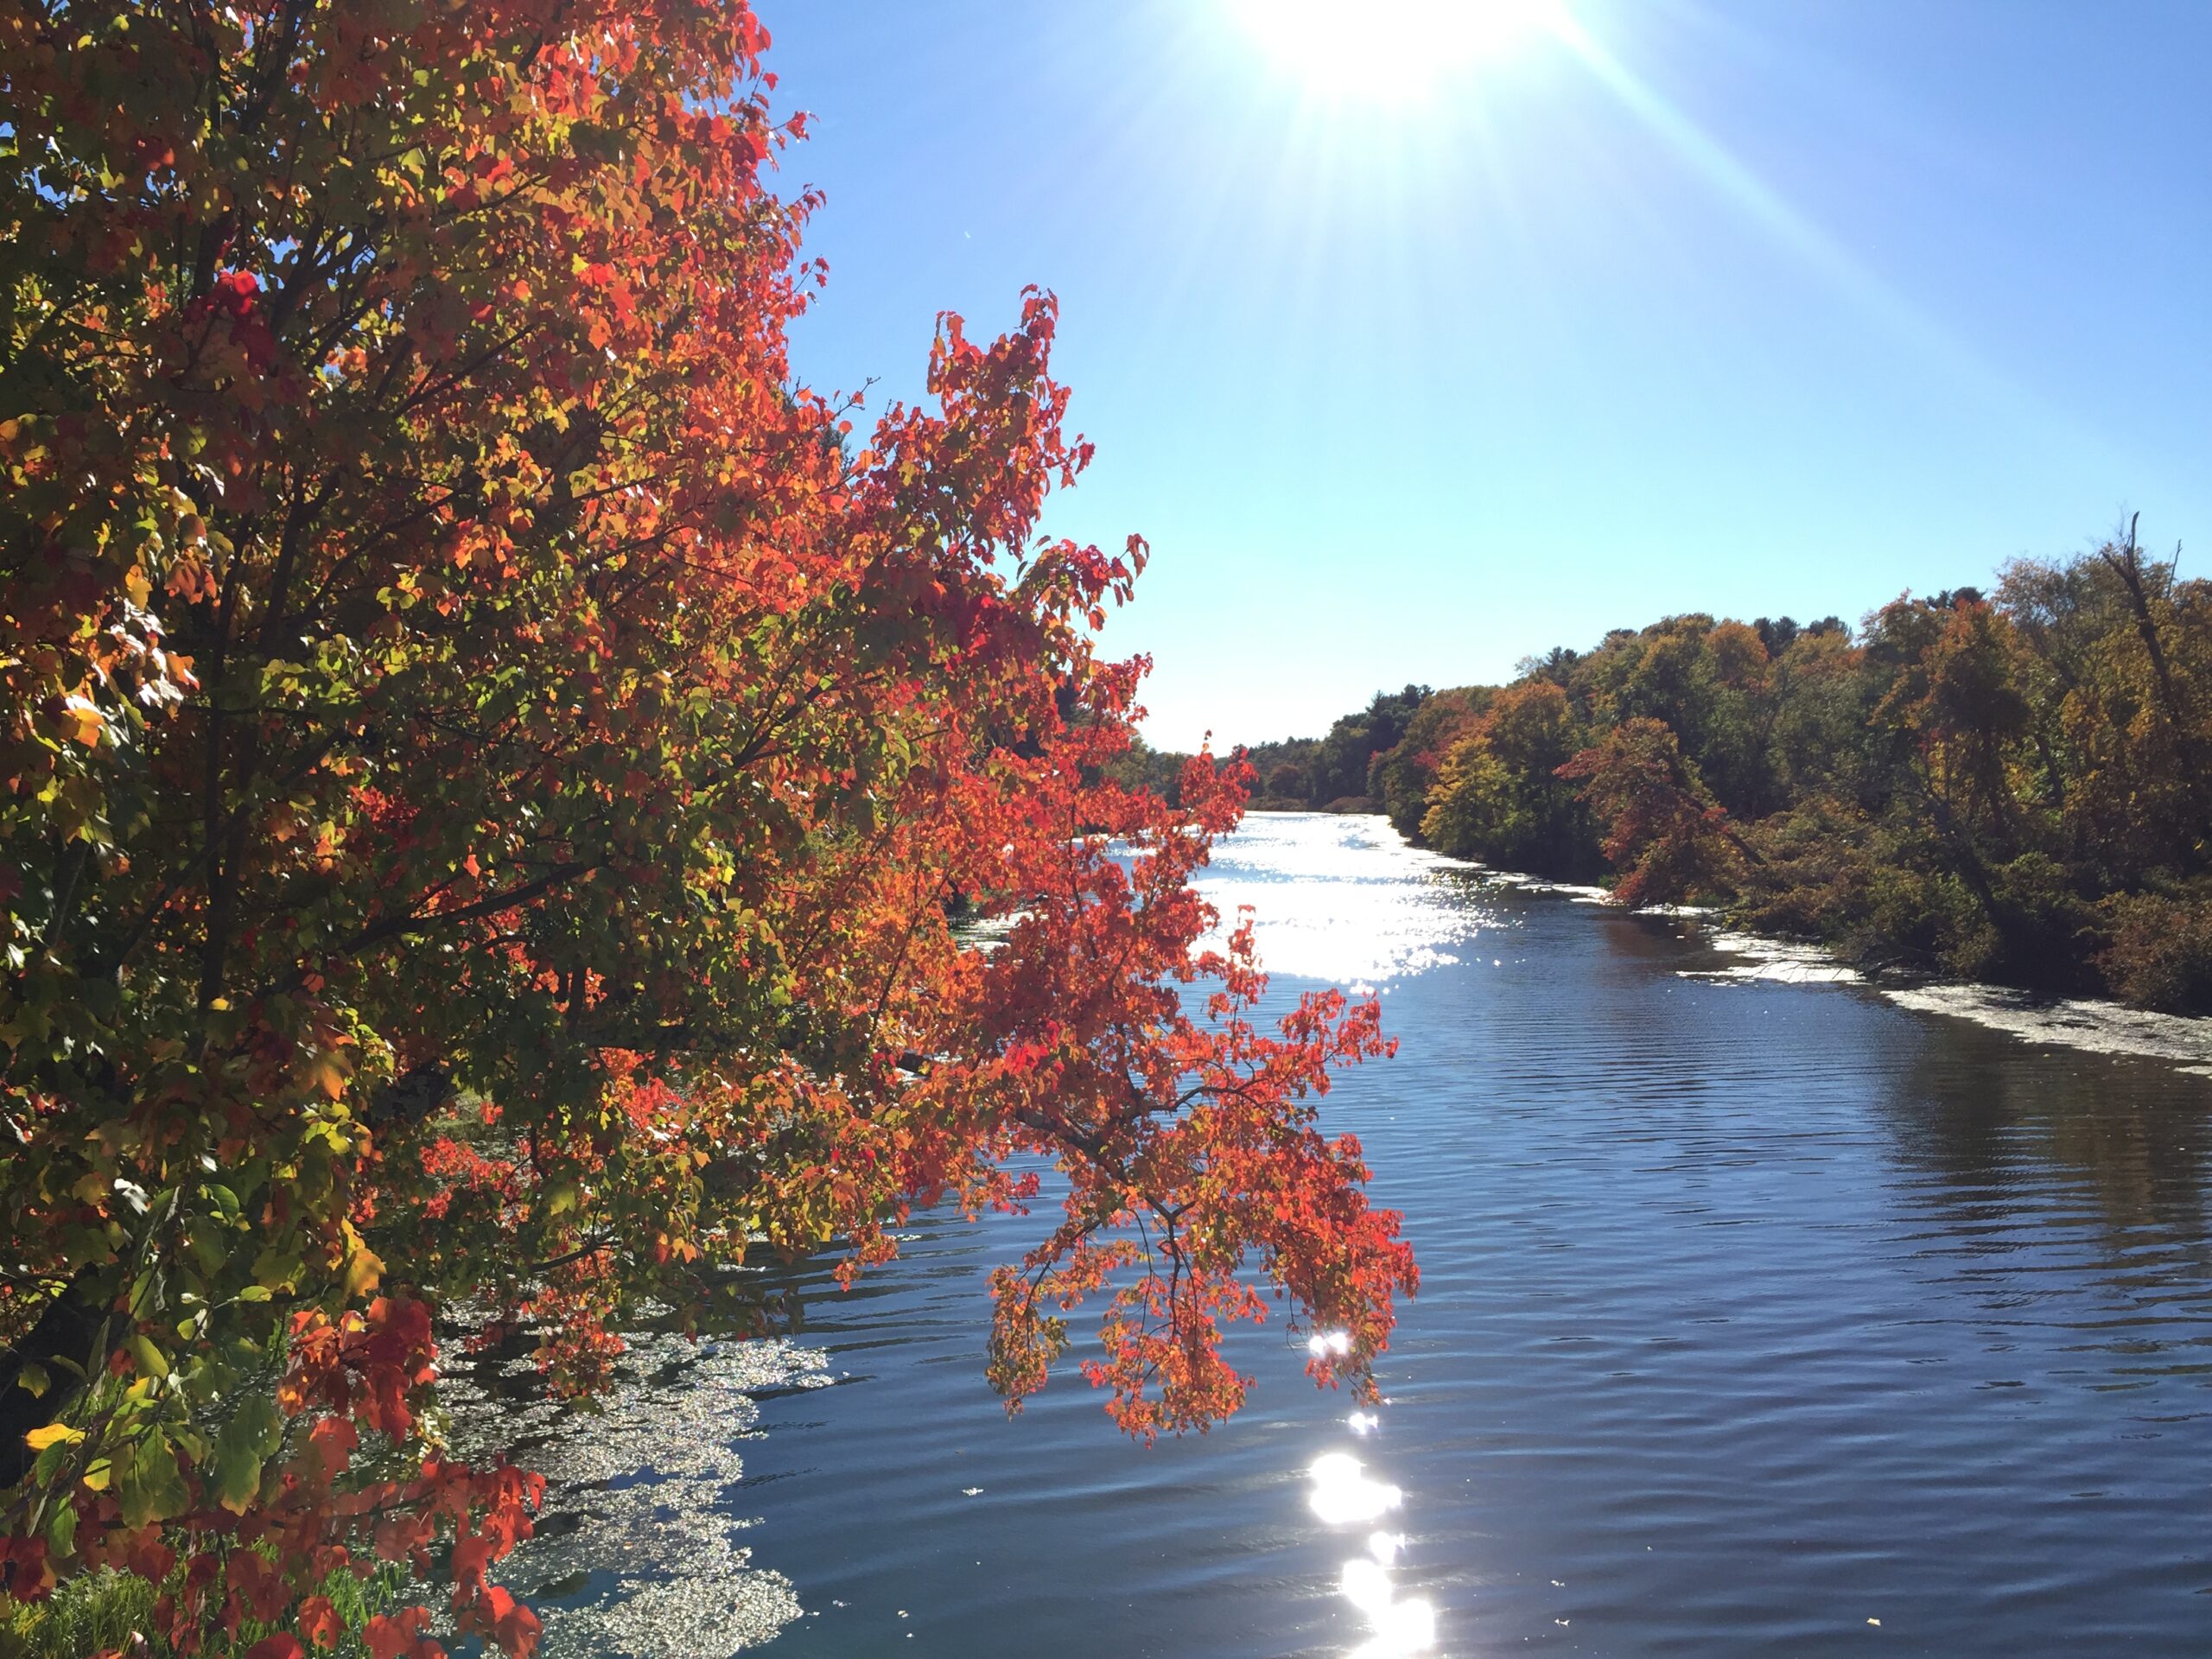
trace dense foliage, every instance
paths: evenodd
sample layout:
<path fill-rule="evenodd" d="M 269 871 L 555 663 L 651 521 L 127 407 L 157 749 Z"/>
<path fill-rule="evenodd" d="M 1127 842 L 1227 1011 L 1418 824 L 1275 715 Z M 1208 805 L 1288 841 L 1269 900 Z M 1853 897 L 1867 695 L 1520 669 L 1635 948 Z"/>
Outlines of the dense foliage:
<path fill-rule="evenodd" d="M 390 1570 L 450 1579 L 449 1628 L 527 1654 L 537 1625 L 488 1571 L 531 1524 L 536 1477 L 446 1457 L 434 1408 L 442 1314 L 465 1301 L 488 1331 L 531 1327 L 557 1387 L 601 1385 L 626 1317 L 648 1298 L 697 1321 L 745 1314 L 740 1263 L 833 1246 L 855 1271 L 893 1253 L 887 1227 L 915 1204 L 1023 1206 L 1049 1164 L 1062 1206 L 1033 1252 L 998 1274 L 991 1376 L 1012 1402 L 1042 1385 L 1077 1302 L 1103 1299 L 1103 1344 L 1084 1369 L 1137 1435 L 1208 1425 L 1243 1396 L 1219 1330 L 1281 1295 L 1298 1319 L 1343 1332 L 1311 1370 L 1363 1387 L 1414 1270 L 1394 1215 L 1368 1207 L 1358 1145 L 1314 1127 L 1332 1067 L 1387 1051 L 1373 1007 L 1317 995 L 1262 1030 L 1248 931 L 1221 942 L 1189 879 L 1242 806 L 1242 773 L 1201 756 L 1179 772 L 1178 805 L 1121 783 L 1141 664 L 1102 658 L 1096 635 L 1143 562 L 1039 535 L 1041 504 L 1087 462 L 1049 368 L 1055 304 L 1032 292 L 1012 333 L 983 345 L 944 319 L 922 408 L 893 406 L 865 436 L 790 371 L 785 331 L 823 274 L 798 251 L 811 200 L 776 195 L 765 35 L 737 0 L 261 0 L 235 6 L 9 0 L 0 10 L 0 1586 L 17 1607 L 113 1568 L 156 1588 L 148 1637 L 178 1651 L 435 1653 L 428 1610 L 347 1590 Z M 955 915 L 1001 922 L 993 949 L 963 943 Z"/>
<path fill-rule="evenodd" d="M 2068 991 L 2107 992 L 2154 1009 L 2212 1012 L 2212 582 L 2178 579 L 2176 562 L 2146 558 L 2132 527 L 2093 553 L 2063 563 L 2018 561 L 1987 594 L 1968 588 L 1890 602 L 1852 631 L 1837 620 L 1731 621 L 1694 613 L 1610 634 L 1591 651 L 1554 650 L 1508 685 L 1381 696 L 1319 742 L 1255 749 L 1268 803 L 1324 807 L 1341 794 L 1364 794 L 1403 831 L 1452 855 L 1585 880 L 1611 871 L 1623 902 L 1719 901 L 1758 927 L 1835 943 L 1860 962 Z M 1370 743 L 1363 787 L 1348 791 L 1340 761 L 1375 731 L 1397 733 L 1394 744 Z"/>
<path fill-rule="evenodd" d="M 1377 692 L 1366 709 L 1340 717 L 1320 740 L 1294 738 L 1252 746 L 1244 754 L 1257 779 L 1255 805 L 1280 808 L 1308 805 L 1325 809 L 1357 810 L 1370 807 L 1371 766 L 1377 757 L 1397 749 L 1408 735 L 1411 721 L 1433 696 L 1429 687 L 1408 684 L 1399 693 Z"/>

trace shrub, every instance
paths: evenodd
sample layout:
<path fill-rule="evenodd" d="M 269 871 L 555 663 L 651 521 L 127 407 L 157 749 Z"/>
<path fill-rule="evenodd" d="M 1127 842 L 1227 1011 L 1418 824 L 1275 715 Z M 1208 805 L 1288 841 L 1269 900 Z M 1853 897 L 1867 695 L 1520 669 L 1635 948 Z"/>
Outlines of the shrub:
<path fill-rule="evenodd" d="M 2212 1014 L 2212 898 L 2144 894 L 2117 897 L 2107 906 L 2113 921 L 2111 941 L 2096 963 L 2114 995 L 2134 1006 L 2171 1013 Z"/>
<path fill-rule="evenodd" d="M 2028 852 L 1991 872 L 1990 919 L 1997 937 L 1995 955 L 1982 971 L 2012 984 L 2047 990 L 2084 991 L 2096 988 L 2091 963 L 2101 942 L 2097 912 L 2076 893 L 2064 868 L 2041 852 Z"/>

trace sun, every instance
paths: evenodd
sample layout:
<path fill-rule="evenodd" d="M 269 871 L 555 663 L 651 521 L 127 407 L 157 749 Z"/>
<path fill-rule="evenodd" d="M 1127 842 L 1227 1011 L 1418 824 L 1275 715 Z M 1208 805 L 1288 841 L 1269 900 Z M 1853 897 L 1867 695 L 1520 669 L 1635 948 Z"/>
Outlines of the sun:
<path fill-rule="evenodd" d="M 1228 7 L 1268 57 L 1322 95 L 1395 102 L 1421 99 L 1471 66 L 1502 56 L 1536 35 L 1557 31 L 1565 19 L 1562 0 L 1363 0 L 1354 5 L 1338 0 L 1224 0 Z"/>

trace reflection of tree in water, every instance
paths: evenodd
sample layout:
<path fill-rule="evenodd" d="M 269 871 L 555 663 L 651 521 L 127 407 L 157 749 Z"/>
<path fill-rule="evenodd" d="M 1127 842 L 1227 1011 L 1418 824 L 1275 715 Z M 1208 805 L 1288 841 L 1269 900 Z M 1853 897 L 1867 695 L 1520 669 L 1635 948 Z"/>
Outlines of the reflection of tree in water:
<path fill-rule="evenodd" d="M 2036 1041 L 1962 1018 L 1895 1007 L 1869 990 L 1818 987 L 1770 993 L 1747 984 L 1718 1002 L 1651 997 L 1654 973 L 1715 978 L 1710 927 L 1688 918 L 1597 911 L 1578 950 L 1549 929 L 1514 979 L 1491 990 L 1513 1006 L 1505 1043 L 1529 1035 L 1548 1065 L 1569 1030 L 1574 1052 L 1624 1099 L 1643 1091 L 1639 1070 L 1663 1062 L 1666 1097 L 1677 1102 L 1710 1084 L 1764 1094 L 1778 1082 L 1866 1098 L 1920 1201 L 1962 1224 L 1956 1247 L 2003 1253 L 2094 1219 L 2107 1266 L 2139 1267 L 2146 1248 L 2183 1249 L 2200 1282 L 2212 1279 L 2212 1220 L 2205 1190 L 2212 1178 L 2212 1078 L 2143 1052 L 2099 1052 L 2088 1043 L 2143 1043 L 2142 1014 L 2084 1003 L 2005 1007 L 2020 1028 L 2094 1027 L 2109 1011 L 2115 1029 L 2076 1032 L 2077 1047 Z M 1732 998 L 1782 995 L 1750 1022 L 1751 1006 Z M 2178 1053 L 2194 1052 L 2196 1038 L 2161 1033 Z M 2177 1030 L 2211 1022 L 2168 1021 Z M 1517 895 L 1499 896 L 1510 914 Z"/>
<path fill-rule="evenodd" d="M 1905 1167 L 1936 1179 L 1916 1183 L 1916 1195 L 1950 1215 L 1993 1230 L 1980 1236 L 1989 1249 L 2021 1249 L 2021 1230 L 2088 1231 L 2082 1224 L 2096 1220 L 2107 1269 L 2129 1273 L 2174 1262 L 2168 1252 L 2178 1245 L 2197 1284 L 2212 1275 L 2206 1203 L 2208 1153 L 2212 1141 L 2212 1083 L 2154 1059 L 2055 1050 L 1952 1020 L 1928 1024 L 1916 1018 L 1898 1036 L 1882 1105 Z"/>

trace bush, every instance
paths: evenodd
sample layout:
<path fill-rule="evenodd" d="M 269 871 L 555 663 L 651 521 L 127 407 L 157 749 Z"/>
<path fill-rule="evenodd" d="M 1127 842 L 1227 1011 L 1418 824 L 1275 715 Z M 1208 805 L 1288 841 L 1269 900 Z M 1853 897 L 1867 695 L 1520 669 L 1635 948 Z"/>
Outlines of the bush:
<path fill-rule="evenodd" d="M 1758 931 L 1850 945 L 1866 933 L 1871 902 L 1868 893 L 1873 862 L 1866 846 L 1872 831 L 1863 816 L 1847 805 L 1816 798 L 1785 813 L 1775 815 L 1751 829 L 1746 836 L 1759 861 L 1747 874 L 1741 919 Z M 1875 947 L 1866 953 L 1876 957 L 1886 953 Z"/>
<path fill-rule="evenodd" d="M 1867 912 L 1864 935 L 1853 941 L 1854 955 L 1885 958 L 1968 979 L 1984 977 L 1999 954 L 2000 942 L 1986 913 L 1965 884 L 1951 873 L 1880 859 L 1878 847 L 1866 883 Z"/>
<path fill-rule="evenodd" d="M 1880 837 L 1867 880 L 1867 938 L 1858 943 L 1858 955 L 1894 957 L 1930 966 L 1955 979 L 1989 981 L 2043 990 L 2076 992 L 2096 988 L 2090 963 L 2102 940 L 2097 912 L 2075 892 L 2063 867 L 2040 853 L 2027 853 L 1986 871 L 1986 893 L 1958 870 L 1927 866 L 1925 851 Z"/>
<path fill-rule="evenodd" d="M 2177 1014 L 2212 1014 L 2212 899 L 2144 894 L 2117 897 L 2107 906 L 2113 923 L 2111 942 L 2097 963 L 2113 994 L 2133 1006 Z"/>
<path fill-rule="evenodd" d="M 1991 872 L 1993 922 L 1999 936 L 1999 952 L 1989 971 L 2005 982 L 2045 990 L 2088 993 L 2098 988 L 2092 963 L 2103 942 L 2098 911 L 2078 894 L 2063 867 L 2040 852 L 2028 852 Z"/>

